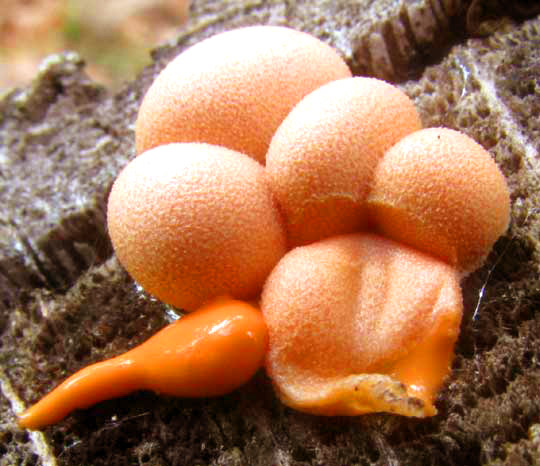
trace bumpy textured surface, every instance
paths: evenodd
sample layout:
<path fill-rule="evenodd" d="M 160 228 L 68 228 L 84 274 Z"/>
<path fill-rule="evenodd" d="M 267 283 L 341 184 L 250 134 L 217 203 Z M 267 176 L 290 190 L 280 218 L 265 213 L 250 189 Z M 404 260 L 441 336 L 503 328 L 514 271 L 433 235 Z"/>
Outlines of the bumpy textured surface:
<path fill-rule="evenodd" d="M 464 273 L 470 273 L 483 263 L 496 240 L 506 231 L 509 221 L 509 193 L 504 177 L 490 155 L 476 142 L 462 133 L 447 128 L 427 128 L 409 135 L 388 150 L 376 170 L 373 186 L 368 198 L 368 210 L 377 230 L 389 237 L 441 258 Z"/>
<path fill-rule="evenodd" d="M 139 153 L 158 145 L 174 142 L 204 142 L 222 146 L 247 154 L 263 164 L 270 141 L 276 129 L 289 112 L 303 97 L 327 82 L 351 76 L 350 70 L 334 49 L 310 35 L 288 28 L 255 26 L 217 35 L 201 42 L 173 60 L 158 77 L 147 92 L 141 105 L 136 124 L 136 146 Z"/>
<path fill-rule="evenodd" d="M 284 256 L 266 281 L 261 301 L 261 308 L 268 326 L 270 344 L 266 361 L 267 370 L 281 398 L 288 405 L 310 413 L 337 415 L 351 415 L 377 411 L 386 411 L 423 417 L 434 413 L 429 395 L 420 400 L 411 386 L 425 385 L 430 393 L 438 388 L 441 378 L 447 374 L 453 347 L 458 335 L 462 312 L 462 302 L 458 273 L 447 264 L 377 235 L 351 234 L 331 238 L 294 249 Z M 412 347 L 421 345 L 435 327 L 445 329 L 438 332 L 436 348 L 431 349 L 432 356 L 446 368 L 439 377 L 430 377 L 430 370 L 424 371 L 419 361 L 407 363 Z M 416 365 L 413 382 L 398 377 L 399 366 Z M 410 398 L 393 390 L 397 384 L 395 378 L 410 386 Z M 382 379 L 381 374 L 395 377 L 392 381 Z"/>
<path fill-rule="evenodd" d="M 112 187 L 108 205 L 108 227 L 115 251 L 120 261 L 131 275 L 150 293 L 165 302 L 183 310 L 192 311 L 217 296 L 228 295 L 246 300 L 257 298 L 267 276 L 286 251 L 285 233 L 277 206 L 272 197 L 262 165 L 245 155 L 222 147 L 197 143 L 159 145 L 136 158 L 122 171 Z"/>
<path fill-rule="evenodd" d="M 412 102 L 402 91 L 382 81 L 368 78 L 339 79 L 321 87 L 302 100 L 289 114 L 279 127 L 272 139 L 267 155 L 266 168 L 272 189 L 283 213 L 291 246 L 305 244 L 335 235 L 359 231 L 366 223 L 365 202 L 371 185 L 374 172 L 385 151 L 405 136 L 421 128 L 420 120 Z"/>
<path fill-rule="evenodd" d="M 164 465 L 335 465 L 350 464 L 523 465 L 540 463 L 540 317 L 538 313 L 540 302 L 540 164 L 537 154 L 540 143 L 540 20 L 535 2 L 433 0 L 397 1 L 293 1 L 193 1 L 191 19 L 176 41 L 155 51 L 155 62 L 115 96 L 86 79 L 81 61 L 71 54 L 51 58 L 29 88 L 11 91 L 0 100 L 0 464 L 119 465 L 123 464 Z M 491 152 L 509 181 L 512 200 L 512 221 L 508 233 L 497 243 L 486 264 L 464 282 L 465 310 L 453 373 L 436 402 L 439 414 L 426 422 L 389 415 L 372 415 L 349 419 L 321 418 L 292 411 L 279 403 L 266 376 L 262 373 L 240 391 L 215 400 L 181 400 L 142 393 L 100 404 L 38 434 L 19 432 L 15 425 L 14 412 L 34 401 L 74 371 L 91 362 L 125 351 L 151 335 L 168 320 L 167 308 L 140 293 L 116 261 L 106 234 L 104 202 L 113 179 L 134 154 L 133 127 L 141 98 L 155 76 L 178 52 L 212 34 L 239 26 L 264 23 L 286 25 L 309 32 L 337 48 L 355 73 L 390 78 L 413 98 L 425 126 L 446 126 L 464 131 Z"/>

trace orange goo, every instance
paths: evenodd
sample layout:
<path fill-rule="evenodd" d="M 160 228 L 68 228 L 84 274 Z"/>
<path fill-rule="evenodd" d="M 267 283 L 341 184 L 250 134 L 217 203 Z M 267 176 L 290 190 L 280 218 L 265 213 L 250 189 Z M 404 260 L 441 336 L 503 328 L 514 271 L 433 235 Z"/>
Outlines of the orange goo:
<path fill-rule="evenodd" d="M 139 389 L 153 390 L 159 393 L 187 397 L 202 397 L 223 395 L 237 388 L 249 380 L 262 365 L 267 345 L 267 330 L 260 312 L 247 303 L 224 298 L 220 298 L 201 309 L 167 326 L 141 345 L 115 358 L 88 366 L 70 377 L 19 417 L 20 428 L 38 429 L 61 420 L 75 409 L 86 408 L 98 402 L 127 394 Z"/>

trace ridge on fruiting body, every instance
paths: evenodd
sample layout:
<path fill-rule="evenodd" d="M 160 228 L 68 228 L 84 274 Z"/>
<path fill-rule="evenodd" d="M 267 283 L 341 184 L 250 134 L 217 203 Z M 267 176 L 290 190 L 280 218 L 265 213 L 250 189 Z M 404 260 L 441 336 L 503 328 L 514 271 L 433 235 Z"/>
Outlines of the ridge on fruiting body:
<path fill-rule="evenodd" d="M 359 231 L 366 227 L 367 219 L 365 204 L 374 172 L 385 151 L 405 136 L 421 128 L 420 119 L 411 100 L 399 89 L 379 79 L 355 77 L 333 81 L 320 87 L 302 99 L 279 126 L 271 142 L 266 159 L 266 168 L 270 181 L 270 185 L 284 215 L 290 245 L 294 246 L 306 244 L 332 236 Z"/>
<path fill-rule="evenodd" d="M 268 146 L 276 129 L 289 112 L 305 95 L 330 81 L 351 76 L 350 70 L 334 49 L 311 35 L 285 27 L 269 26 L 252 26 L 225 32 L 211 37 L 187 49 L 171 62 L 157 77 L 143 99 L 136 122 L 136 139 L 137 153 L 141 153 L 153 147 L 173 142 L 203 142 L 226 147 L 246 154 L 263 163 Z"/>
<path fill-rule="evenodd" d="M 384 411 L 423 418 L 437 413 L 433 403 L 436 392 L 449 372 L 462 314 L 462 301 L 458 275 L 454 268 L 429 256 L 384 238 L 370 234 L 355 234 L 335 237 L 294 249 L 285 255 L 271 273 L 265 285 L 260 305 L 269 330 L 269 347 L 265 365 L 279 396 L 285 404 L 302 411 L 325 415 L 355 415 L 371 412 Z"/>
<path fill-rule="evenodd" d="M 459 269 L 463 274 L 470 273 L 482 264 L 495 242 L 507 230 L 510 213 L 510 197 L 505 178 L 488 152 L 472 139 L 457 131 L 444 128 L 431 128 L 415 132 L 405 137 L 388 150 L 377 167 L 372 188 L 367 201 L 367 206 L 371 220 L 376 230 L 385 236 L 436 256 Z"/>
<path fill-rule="evenodd" d="M 245 300 L 257 297 L 267 276 L 286 250 L 286 240 L 281 218 L 267 184 L 264 167 L 245 155 L 222 147 L 193 143 L 180 143 L 155 147 L 131 161 L 120 174 L 113 185 L 108 202 L 108 228 L 114 249 L 120 262 L 137 282 L 147 291 L 167 303 L 188 311 L 196 309 L 206 302 L 220 295 L 226 295 Z"/>
<path fill-rule="evenodd" d="M 247 382 L 262 365 L 267 346 L 267 330 L 260 312 L 247 303 L 226 298 L 219 298 L 194 313 L 190 314 L 167 326 L 141 345 L 115 358 L 88 366 L 70 377 L 20 416 L 19 423 L 20 428 L 38 429 L 61 420 L 75 409 L 86 408 L 100 401 L 126 395 L 136 390 L 152 390 L 158 393 L 186 397 L 198 397 L 219 396 L 230 392 Z"/>

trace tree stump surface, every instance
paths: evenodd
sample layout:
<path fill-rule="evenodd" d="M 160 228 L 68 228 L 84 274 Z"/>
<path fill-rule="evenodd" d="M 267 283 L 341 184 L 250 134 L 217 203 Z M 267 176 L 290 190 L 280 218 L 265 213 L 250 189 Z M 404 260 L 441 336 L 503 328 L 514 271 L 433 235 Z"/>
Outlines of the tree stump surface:
<path fill-rule="evenodd" d="M 303 1 L 299 2 L 211 0 L 192 4 L 190 21 L 179 31 L 178 39 L 155 50 L 152 64 L 114 95 L 88 79 L 81 58 L 72 52 L 49 57 L 30 86 L 8 92 L 0 100 L 0 465 L 436 465 L 540 465 L 540 117 L 540 17 L 535 2 L 412 0 Z M 338 49 L 356 75 L 376 76 L 398 84 L 415 102 L 425 126 L 444 126 L 464 131 L 489 150 L 507 177 L 512 195 L 512 219 L 509 231 L 497 243 L 486 264 L 463 283 L 465 312 L 452 375 L 435 402 L 440 414 L 424 421 L 380 413 L 352 418 L 325 418 L 298 413 L 280 404 L 262 370 L 247 386 L 218 399 L 179 399 L 141 392 L 80 411 L 37 434 L 18 430 L 15 415 L 84 365 L 116 355 L 142 342 L 168 322 L 167 308 L 138 289 L 115 259 L 108 237 L 105 219 L 107 195 L 116 176 L 134 155 L 134 123 L 141 98 L 159 71 L 183 49 L 218 32 L 250 24 L 285 25 L 309 32 Z"/>

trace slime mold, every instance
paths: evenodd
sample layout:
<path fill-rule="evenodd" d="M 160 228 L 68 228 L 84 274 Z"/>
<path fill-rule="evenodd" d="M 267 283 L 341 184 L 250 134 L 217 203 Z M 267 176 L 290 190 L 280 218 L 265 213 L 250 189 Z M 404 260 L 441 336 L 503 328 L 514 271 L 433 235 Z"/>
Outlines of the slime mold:
<path fill-rule="evenodd" d="M 119 261 L 146 290 L 166 302 L 189 311 L 203 308 L 161 331 L 144 345 L 112 360 L 83 369 L 21 416 L 20 427 L 37 428 L 59 420 L 72 410 L 140 388 L 182 396 L 209 396 L 226 393 L 244 383 L 263 362 L 281 401 L 298 410 L 321 415 L 352 415 L 381 411 L 419 417 L 436 415 L 435 396 L 450 370 L 462 315 L 460 279 L 481 265 L 497 238 L 505 232 L 509 222 L 510 200 L 506 181 L 487 151 L 462 133 L 442 128 L 423 129 L 413 104 L 401 91 L 379 80 L 350 77 L 350 70 L 331 48 L 306 34 L 280 27 L 258 26 L 219 34 L 183 52 L 159 75 L 143 100 L 137 122 L 136 134 L 138 155 L 120 174 L 111 191 L 108 209 L 109 232 Z M 237 299 L 259 299 L 262 314 Z"/>
<path fill-rule="evenodd" d="M 285 251 L 285 236 L 280 216 L 267 184 L 263 167 L 246 155 L 221 147 L 195 143 L 178 143 L 156 147 L 133 159 L 120 174 L 114 184 L 109 198 L 108 211 L 109 232 L 117 257 L 130 274 L 149 292 L 165 302 L 190 312 L 218 295 L 230 295 L 240 299 L 251 299 L 257 297 L 267 276 Z"/>
<path fill-rule="evenodd" d="M 364 233 L 334 237 L 292 250 L 280 261 L 266 282 L 261 305 L 269 330 L 270 343 L 266 363 L 267 370 L 282 401 L 291 407 L 311 413 L 329 415 L 354 415 L 383 410 L 404 415 L 422 417 L 435 414 L 433 398 L 443 379 L 449 373 L 462 313 L 462 304 L 458 276 L 454 268 L 426 255 L 379 236 Z"/>
<path fill-rule="evenodd" d="M 273 26 L 253 26 L 225 32 L 211 37 L 191 47 L 176 58 L 161 72 L 149 89 L 140 107 L 136 125 L 136 152 L 141 153 L 153 147 L 172 142 L 203 142 L 223 146 L 247 154 L 262 163 L 274 132 L 293 107 L 306 95 L 327 82 L 351 76 L 351 72 L 336 51 L 323 42 L 305 33 L 288 28 Z"/>
<path fill-rule="evenodd" d="M 218 298 L 211 303 L 167 326 L 141 345 L 115 358 L 88 366 L 70 377 L 19 417 L 19 426 L 23 428 L 38 429 L 61 420 L 73 410 L 88 407 L 100 401 L 126 395 L 136 390 L 144 389 L 175 396 L 194 397 L 218 396 L 232 391 L 249 380 L 262 364 L 267 345 L 267 331 L 261 313 L 250 304 L 226 298 Z M 229 369 L 234 360 L 234 370 Z"/>
<path fill-rule="evenodd" d="M 386 150 L 405 136 L 421 128 L 420 119 L 412 102 L 403 92 L 387 83 L 376 79 L 355 77 L 338 80 L 324 85 L 304 98 L 288 115 L 278 129 L 271 142 L 266 159 L 266 168 L 270 181 L 270 185 L 284 215 L 290 245 L 295 246 L 306 244 L 332 236 L 361 230 L 367 226 L 366 200 L 376 166 Z"/>
<path fill-rule="evenodd" d="M 436 256 L 455 266 L 463 273 L 468 273 L 479 267 L 484 261 L 496 240 L 507 228 L 509 222 L 510 204 L 509 192 L 505 179 L 487 151 L 473 140 L 460 132 L 443 128 L 429 128 L 414 133 L 404 138 L 389 150 L 378 166 L 371 192 L 367 201 L 367 206 L 376 229 L 384 235 Z"/>

